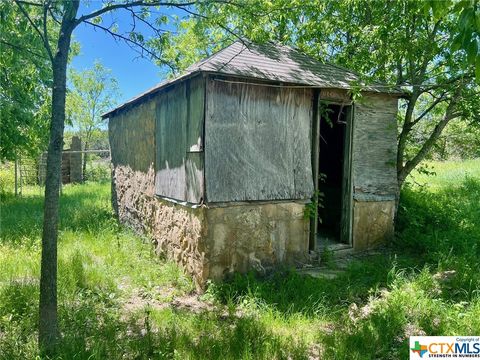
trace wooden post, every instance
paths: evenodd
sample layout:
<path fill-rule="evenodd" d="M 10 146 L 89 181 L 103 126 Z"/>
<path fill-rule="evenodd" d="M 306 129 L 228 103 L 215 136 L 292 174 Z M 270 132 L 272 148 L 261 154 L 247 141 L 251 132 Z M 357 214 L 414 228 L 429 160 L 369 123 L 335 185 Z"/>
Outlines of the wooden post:
<path fill-rule="evenodd" d="M 341 242 L 352 245 L 352 232 L 353 202 L 352 166 L 353 122 L 353 105 L 346 107 L 346 116 L 345 114 L 346 125 L 344 139 L 344 146 L 343 157 L 344 161 L 343 165 L 342 186 L 342 203 L 341 226 L 341 234 L 340 238 Z"/>
<path fill-rule="evenodd" d="M 318 202 L 318 195 L 319 161 L 319 147 L 320 127 L 319 110 L 318 112 L 319 104 L 319 96 L 320 90 L 316 89 L 314 91 L 313 103 L 312 122 L 312 171 L 314 186 L 314 192 L 315 190 L 313 201 Z M 313 251 L 317 251 L 317 242 L 318 212 L 318 208 L 314 217 L 310 219 L 309 249 L 309 250 Z"/>
<path fill-rule="evenodd" d="M 15 155 L 15 163 L 14 167 L 15 177 L 14 175 L 15 181 L 14 179 L 15 187 L 15 195 L 17 198 L 18 194 L 18 162 L 17 155 Z"/>
<path fill-rule="evenodd" d="M 69 154 L 70 160 L 69 168 L 70 176 L 70 181 L 73 183 L 79 183 L 83 182 L 83 175 L 82 171 L 83 167 L 83 162 L 82 143 L 80 138 L 76 136 L 73 136 L 71 145 L 70 150 L 73 151 Z"/>

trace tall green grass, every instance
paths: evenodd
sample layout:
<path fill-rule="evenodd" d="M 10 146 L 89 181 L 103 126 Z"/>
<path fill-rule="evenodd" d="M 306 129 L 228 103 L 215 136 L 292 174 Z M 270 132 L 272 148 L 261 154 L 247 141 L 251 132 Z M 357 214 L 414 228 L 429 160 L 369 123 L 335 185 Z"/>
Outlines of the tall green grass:
<path fill-rule="evenodd" d="M 111 214 L 108 182 L 66 186 L 62 195 L 59 246 L 59 312 L 61 335 L 57 359 L 393 359 L 408 358 L 408 337 L 412 335 L 468 335 L 480 333 L 480 184 L 479 159 L 462 163 L 434 163 L 437 176 L 415 174 L 402 193 L 395 241 L 385 254 L 354 262 L 335 279 L 321 279 L 300 275 L 291 269 L 283 269 L 263 277 L 253 274 L 237 275 L 222 283 L 212 283 L 199 300 L 193 292 L 193 283 L 176 265 L 153 254 L 150 242 L 118 224 Z M 30 359 L 38 356 L 37 344 L 39 261 L 42 214 L 42 197 L 40 188 L 30 188 L 18 199 L 7 193 L 2 196 L 0 230 L 0 359 Z"/>

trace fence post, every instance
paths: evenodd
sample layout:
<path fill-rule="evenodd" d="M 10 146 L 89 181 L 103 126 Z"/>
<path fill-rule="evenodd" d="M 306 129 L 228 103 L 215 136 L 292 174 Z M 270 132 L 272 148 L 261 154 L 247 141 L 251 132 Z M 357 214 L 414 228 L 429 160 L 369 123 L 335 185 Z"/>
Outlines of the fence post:
<path fill-rule="evenodd" d="M 82 166 L 83 168 L 82 145 L 81 140 L 78 136 L 73 136 L 70 149 L 72 151 L 70 154 L 70 181 L 73 183 L 79 183 L 83 181 Z"/>
<path fill-rule="evenodd" d="M 17 198 L 18 194 L 18 161 L 16 153 L 15 156 L 15 163 L 14 167 L 15 177 L 14 175 L 15 181 L 14 179 L 15 187 L 15 195 Z"/>

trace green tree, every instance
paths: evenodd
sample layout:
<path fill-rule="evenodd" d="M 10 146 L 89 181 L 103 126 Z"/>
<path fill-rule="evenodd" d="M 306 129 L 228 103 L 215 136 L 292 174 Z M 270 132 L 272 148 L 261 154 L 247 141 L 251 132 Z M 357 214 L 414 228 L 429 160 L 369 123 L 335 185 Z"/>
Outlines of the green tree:
<path fill-rule="evenodd" d="M 25 32 L 21 30 L 28 27 L 28 20 L 16 11 L 14 4 L 3 0 L 0 4 L 0 47 L 1 51 L 0 62 L 0 119 L 0 160 L 14 160 L 16 156 L 22 154 L 34 156 L 45 149 L 48 139 L 49 111 L 49 105 L 51 101 L 50 89 L 51 83 L 51 72 L 48 54 L 33 32 Z"/>
<path fill-rule="evenodd" d="M 452 41 L 452 50 L 456 51 L 462 49 L 467 55 L 467 62 L 475 67 L 476 78 L 478 83 L 480 84 L 480 0 L 466 0 L 455 2 L 443 0 L 438 2 L 432 1 L 430 3 L 433 13 L 436 14 L 448 11 L 450 7 L 452 13 L 458 15 L 457 22 L 458 32 Z"/>
<path fill-rule="evenodd" d="M 243 36 L 255 41 L 273 41 L 291 45 L 314 57 L 350 68 L 364 75 L 364 82 L 380 81 L 404 88 L 405 93 L 400 110 L 397 163 L 397 176 L 400 187 L 410 173 L 429 153 L 447 125 L 452 121 L 479 121 L 480 89 L 475 82 L 475 66 L 466 60 L 471 57 L 470 53 L 450 45 L 467 27 L 458 25 L 458 8 L 452 3 L 431 7 L 434 2 L 396 1 L 375 1 L 353 0 L 343 2 L 319 0 L 305 2 L 298 0 L 279 0 L 274 2 L 263 0 L 253 0 L 243 5 L 233 4 L 221 8 L 214 4 L 206 4 L 196 9 L 201 15 L 191 19 L 190 23 L 179 26 L 180 36 L 172 38 L 170 51 L 165 51 L 180 70 L 202 55 L 217 50 L 217 44 Z M 420 145 L 416 135 L 418 129 L 429 130 L 424 134 Z M 478 19 L 478 6 L 474 12 L 468 10 L 468 14 Z M 230 23 L 236 32 L 225 31 L 224 26 Z M 473 2 L 461 2 L 468 8 Z M 467 20 L 469 30 L 473 20 Z"/>
<path fill-rule="evenodd" d="M 72 69 L 69 73 L 71 88 L 67 95 L 67 122 L 77 131 L 84 143 L 84 149 L 88 150 L 92 143 L 96 134 L 105 126 L 105 120 L 100 116 L 114 106 L 119 95 L 119 90 L 117 81 L 112 76 L 110 70 L 106 68 L 99 62 L 95 62 L 93 68 L 79 72 Z M 83 172 L 85 175 L 88 155 L 86 152 L 83 158 Z"/>
<path fill-rule="evenodd" d="M 126 43 L 142 55 L 149 55 L 159 60 L 161 52 L 157 53 L 148 48 L 145 37 L 136 30 L 136 22 L 143 22 L 157 37 L 166 32 L 161 28 L 166 22 L 166 16 L 159 13 L 162 8 L 169 7 L 188 11 L 197 1 L 177 1 L 135 0 L 120 2 L 105 1 L 92 3 L 85 2 L 85 12 L 90 4 L 97 8 L 88 13 L 78 14 L 80 0 L 63 1 L 39 0 L 30 1 L 14 0 L 16 13 L 23 16 L 28 25 L 18 31 L 34 33 L 48 57 L 52 75 L 51 90 L 52 95 L 50 128 L 47 161 L 42 242 L 39 312 L 39 344 L 41 352 L 49 356 L 54 353 L 58 335 L 57 306 L 57 249 L 58 227 L 59 188 L 64 129 L 65 125 L 67 82 L 67 65 L 72 43 L 72 33 L 79 24 L 84 23 L 109 34 L 116 39 Z M 129 31 L 120 33 L 116 25 L 103 25 L 101 15 L 122 10 L 128 12 L 132 18 L 132 25 Z M 53 29 L 51 23 L 57 24 Z"/>

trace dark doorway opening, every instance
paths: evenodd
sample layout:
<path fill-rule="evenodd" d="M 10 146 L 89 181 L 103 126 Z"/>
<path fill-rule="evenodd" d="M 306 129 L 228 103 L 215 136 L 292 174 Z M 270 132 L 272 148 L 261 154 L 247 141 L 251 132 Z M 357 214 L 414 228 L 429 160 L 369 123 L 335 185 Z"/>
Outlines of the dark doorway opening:
<path fill-rule="evenodd" d="M 321 104 L 319 109 L 320 121 L 319 152 L 318 171 L 319 175 L 318 188 L 320 195 L 318 212 L 317 239 L 320 248 L 331 247 L 350 247 L 350 237 L 344 234 L 345 222 L 350 220 L 345 211 L 345 200 L 348 196 L 345 184 L 350 182 L 345 179 L 350 176 L 349 171 L 349 144 L 348 137 L 349 127 L 347 127 L 351 107 L 334 104 Z"/>

